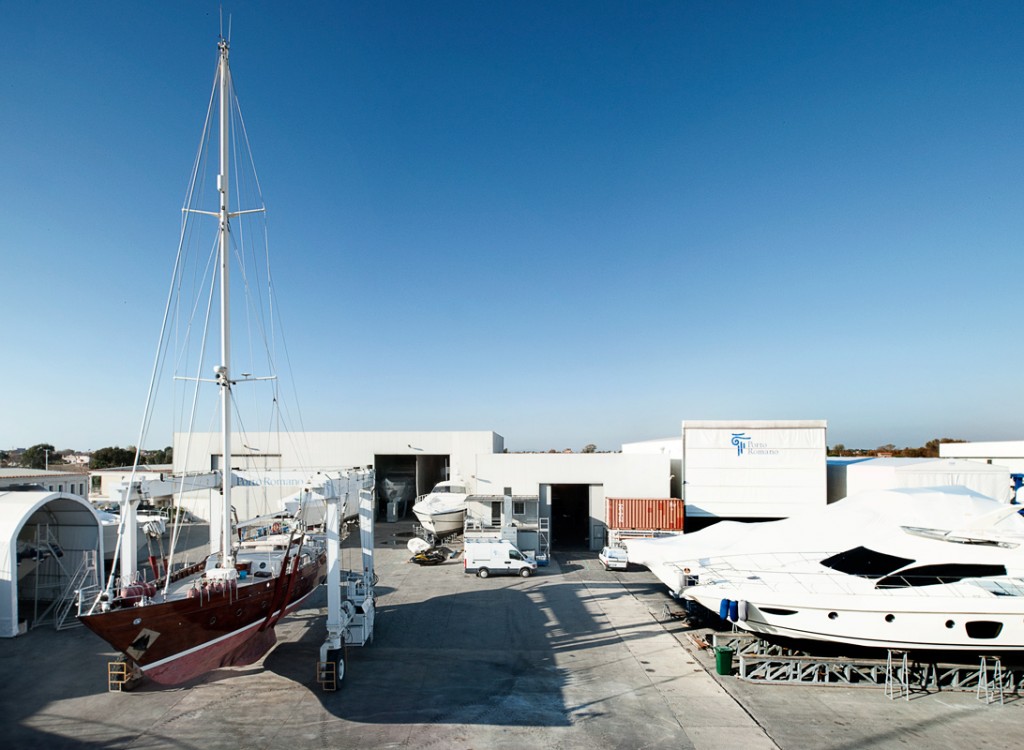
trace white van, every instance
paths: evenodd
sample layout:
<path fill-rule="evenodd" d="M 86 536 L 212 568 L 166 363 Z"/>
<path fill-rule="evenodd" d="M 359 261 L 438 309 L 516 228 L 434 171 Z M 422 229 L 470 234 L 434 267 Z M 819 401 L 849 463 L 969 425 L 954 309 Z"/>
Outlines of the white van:
<path fill-rule="evenodd" d="M 464 545 L 464 573 L 475 573 L 483 579 L 492 574 L 507 574 L 518 575 L 525 578 L 533 574 L 537 567 L 536 562 L 525 555 L 507 540 L 487 539 L 466 539 Z"/>

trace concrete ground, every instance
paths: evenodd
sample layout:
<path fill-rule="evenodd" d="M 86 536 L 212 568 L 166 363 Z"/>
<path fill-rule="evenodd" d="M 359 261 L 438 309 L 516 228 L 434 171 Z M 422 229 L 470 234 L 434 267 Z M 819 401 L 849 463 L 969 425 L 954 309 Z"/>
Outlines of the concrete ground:
<path fill-rule="evenodd" d="M 107 692 L 106 664 L 115 654 L 84 628 L 57 632 L 41 627 L 20 638 L 0 642 L 0 714 L 4 719 L 0 747 L 91 748 L 338 748 L 442 747 L 448 750 L 502 748 L 691 748 L 704 749 L 904 748 L 911 745 L 940 750 L 965 747 L 1014 748 L 1024 744 L 1019 727 L 1024 700 L 986 706 L 970 692 L 917 693 L 911 701 L 888 701 L 882 689 L 764 685 L 715 674 L 712 654 L 696 646 L 685 623 L 666 617 L 666 607 L 677 608 L 648 571 L 605 572 L 592 552 L 561 553 L 534 578 L 479 578 L 464 574 L 458 558 L 438 567 L 421 567 L 408 562 L 409 523 L 377 525 L 376 566 L 379 576 L 375 640 L 370 646 L 349 649 L 345 681 L 337 692 L 321 692 L 315 678 L 315 665 L 324 635 L 323 590 L 310 607 L 278 625 L 279 645 L 258 666 L 218 671 L 185 686 L 168 689 L 145 684 L 129 694 Z M 357 566 L 356 550 L 345 550 L 342 561 Z"/>

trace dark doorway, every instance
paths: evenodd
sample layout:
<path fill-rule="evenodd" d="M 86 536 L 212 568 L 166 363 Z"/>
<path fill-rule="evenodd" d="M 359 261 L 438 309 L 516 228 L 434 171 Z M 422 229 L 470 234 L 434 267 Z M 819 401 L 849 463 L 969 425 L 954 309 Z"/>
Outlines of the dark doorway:
<path fill-rule="evenodd" d="M 439 482 L 446 480 L 450 458 L 446 455 L 376 455 L 373 460 L 376 473 L 377 517 L 385 520 L 388 516 L 388 504 L 393 502 L 397 518 L 407 517 L 417 497 L 428 492 Z"/>
<path fill-rule="evenodd" d="M 550 497 L 552 544 L 559 549 L 587 549 L 590 521 L 589 485 L 568 484 L 550 485 Z"/>

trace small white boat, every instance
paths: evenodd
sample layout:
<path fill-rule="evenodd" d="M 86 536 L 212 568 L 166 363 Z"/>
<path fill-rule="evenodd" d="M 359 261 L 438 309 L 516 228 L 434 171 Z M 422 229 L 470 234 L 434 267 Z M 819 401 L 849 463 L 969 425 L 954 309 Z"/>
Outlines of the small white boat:
<path fill-rule="evenodd" d="M 413 507 L 413 512 L 422 527 L 437 539 L 463 530 L 466 512 L 466 502 L 468 498 L 468 488 L 462 481 L 441 481 L 428 493 L 419 497 Z"/>

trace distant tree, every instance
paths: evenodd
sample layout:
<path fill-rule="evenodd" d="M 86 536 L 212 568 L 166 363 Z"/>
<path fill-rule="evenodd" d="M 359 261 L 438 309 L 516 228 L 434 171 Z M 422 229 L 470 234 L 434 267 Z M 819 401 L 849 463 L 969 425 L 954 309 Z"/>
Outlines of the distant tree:
<path fill-rule="evenodd" d="M 20 463 L 22 467 L 36 469 L 42 469 L 46 468 L 49 462 L 49 456 L 55 454 L 54 446 L 50 444 L 39 444 L 31 446 L 23 452 Z"/>
<path fill-rule="evenodd" d="M 97 450 L 92 453 L 89 464 L 90 469 L 100 469 L 114 467 L 130 466 L 134 463 L 136 451 L 134 447 L 122 448 L 116 446 L 102 448 Z M 146 463 L 143 459 L 140 463 Z"/>
<path fill-rule="evenodd" d="M 597 448 L 596 445 L 591 443 L 584 446 L 581 452 L 584 453 L 595 453 Z"/>
<path fill-rule="evenodd" d="M 146 452 L 146 463 L 155 465 L 158 464 L 169 464 L 173 463 L 173 448 L 169 446 L 165 448 Z"/>
<path fill-rule="evenodd" d="M 10 455 L 8 451 L 0 450 L 0 466 L 7 466 L 10 459 Z"/>

